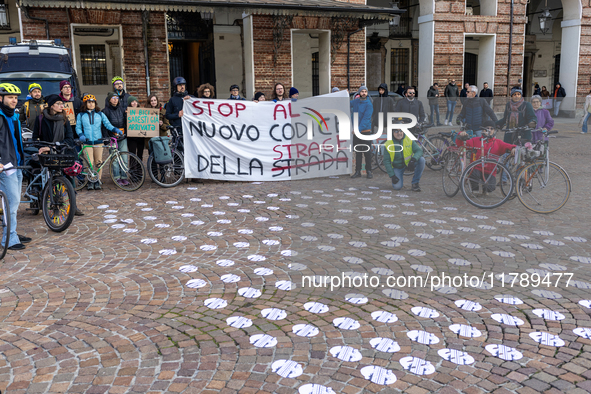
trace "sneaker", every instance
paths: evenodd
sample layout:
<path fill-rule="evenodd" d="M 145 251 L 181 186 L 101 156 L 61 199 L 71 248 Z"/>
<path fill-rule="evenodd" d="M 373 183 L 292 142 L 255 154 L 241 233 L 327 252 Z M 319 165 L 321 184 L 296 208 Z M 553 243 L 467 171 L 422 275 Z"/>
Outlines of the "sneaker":
<path fill-rule="evenodd" d="M 582 134 L 586 134 L 586 132 L 581 131 L 580 133 Z"/>
<path fill-rule="evenodd" d="M 84 214 L 80 209 L 76 208 L 75 212 L 75 216 L 84 216 Z M 21 241 L 22 243 L 22 238 Z"/>
<path fill-rule="evenodd" d="M 421 192 L 421 189 L 418 183 L 414 183 L 416 184 L 412 184 L 412 191 L 415 192 Z"/>
<path fill-rule="evenodd" d="M 444 125 L 442 123 L 438 122 L 437 125 L 438 127 Z"/>
<path fill-rule="evenodd" d="M 123 179 L 119 179 L 116 181 L 118 185 L 123 186 L 125 186 L 124 181 Z"/>
<path fill-rule="evenodd" d="M 18 244 L 13 245 L 7 248 L 10 250 L 23 250 L 27 247 L 22 243 L 18 243 Z"/>
<path fill-rule="evenodd" d="M 94 185 L 94 189 L 97 190 L 101 190 L 102 188 L 101 184 L 99 182 L 95 182 Z"/>
<path fill-rule="evenodd" d="M 372 172 L 368 170 L 367 173 L 367 179 L 372 179 L 373 177 L 373 176 Z"/>
<path fill-rule="evenodd" d="M 94 190 L 95 188 L 95 183 L 91 182 L 90 181 L 87 185 L 87 190 Z"/>
<path fill-rule="evenodd" d="M 360 171 L 356 171 L 351 177 L 352 178 L 357 178 L 361 177 L 361 173 Z"/>
<path fill-rule="evenodd" d="M 127 186 L 131 183 L 126 179 L 121 179 L 123 187 L 124 186 Z"/>
<path fill-rule="evenodd" d="M 17 234 L 17 235 L 19 239 L 22 244 L 28 243 L 32 241 L 32 238 L 24 236 L 24 235 Z"/>

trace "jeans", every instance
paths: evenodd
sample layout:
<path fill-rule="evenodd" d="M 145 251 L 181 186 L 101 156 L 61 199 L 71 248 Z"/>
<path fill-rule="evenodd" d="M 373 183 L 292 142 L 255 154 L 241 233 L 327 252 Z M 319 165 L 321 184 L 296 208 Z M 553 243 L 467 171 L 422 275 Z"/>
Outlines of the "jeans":
<path fill-rule="evenodd" d="M 127 173 L 120 168 L 119 161 L 115 156 L 110 164 L 113 166 L 113 173 L 115 181 L 122 179 L 127 179 Z M 123 139 L 122 141 L 118 141 L 119 152 L 128 152 L 127 143 L 127 139 Z M 127 160 L 127 155 L 120 157 L 124 162 L 124 164 L 128 165 Z"/>
<path fill-rule="evenodd" d="M 440 124 L 440 120 L 439 105 L 437 104 L 432 104 L 431 106 L 430 104 L 431 116 L 430 114 L 432 124 L 435 124 L 435 121 L 434 114 L 436 114 L 437 122 L 437 124 Z"/>
<path fill-rule="evenodd" d="M 448 121 L 451 123 L 453 119 L 454 112 L 457 101 L 448 100 L 447 102 L 447 106 L 446 119 Z"/>
<path fill-rule="evenodd" d="M 23 177 L 22 170 L 18 170 L 9 176 L 3 171 L 0 175 L 0 188 L 7 196 L 7 198 L 10 209 L 9 213 L 5 212 L 4 214 L 10 214 L 9 247 L 21 243 L 19 238 L 17 235 L 17 213 L 21 198 L 22 181 Z M 7 235 L 5 231 L 2 236 L 2 243 L 4 244 Z"/>
<path fill-rule="evenodd" d="M 591 113 L 587 112 L 583 120 L 582 131 L 582 132 L 587 133 L 588 129 L 588 127 L 587 123 L 590 117 L 591 117 Z"/>
<path fill-rule="evenodd" d="M 493 192 L 496 188 L 496 177 L 491 174 L 484 174 L 480 170 L 474 169 L 469 177 L 471 186 L 474 191 L 476 191 L 479 189 L 479 185 L 486 179 L 486 192 Z"/>
<path fill-rule="evenodd" d="M 372 164 L 372 156 L 371 147 L 372 141 L 367 141 L 359 139 L 354 133 L 353 140 L 353 149 L 355 150 L 358 145 L 360 146 L 356 149 L 360 150 L 355 152 L 356 156 L 356 164 L 355 171 L 360 173 L 362 166 L 362 159 L 365 155 L 365 168 L 367 172 L 372 170 L 371 162 Z M 364 150 L 367 149 L 367 151 Z"/>
<path fill-rule="evenodd" d="M 425 161 L 424 156 L 418 159 L 413 176 L 412 184 L 418 184 L 419 182 L 425 167 Z M 392 183 L 392 187 L 396 190 L 400 190 L 403 186 L 403 182 L 404 174 L 406 167 L 401 168 L 393 168 L 396 176 L 399 180 L 396 184 Z"/>
<path fill-rule="evenodd" d="M 557 117 L 559 113 L 560 106 L 562 101 L 555 99 L 554 102 L 554 113 L 555 117 Z"/>

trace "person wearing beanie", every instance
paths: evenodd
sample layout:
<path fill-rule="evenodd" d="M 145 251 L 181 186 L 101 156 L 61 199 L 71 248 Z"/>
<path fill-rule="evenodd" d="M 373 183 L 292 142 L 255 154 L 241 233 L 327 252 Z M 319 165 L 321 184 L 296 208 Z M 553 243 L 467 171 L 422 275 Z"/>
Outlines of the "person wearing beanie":
<path fill-rule="evenodd" d="M 232 100 L 245 100 L 245 98 L 241 97 L 240 94 L 240 89 L 238 85 L 235 84 L 230 87 L 231 96 L 227 99 Z"/>
<path fill-rule="evenodd" d="M 522 92 L 521 88 L 516 86 L 511 89 L 511 99 L 506 105 L 503 118 L 496 122 L 497 127 L 501 128 L 505 126 L 510 129 L 527 126 L 530 128 L 535 128 L 537 123 L 537 117 L 531 103 L 525 101 L 522 96 Z M 531 141 L 532 137 L 531 130 L 527 130 L 517 133 L 505 133 L 504 142 L 515 145 L 520 135 L 522 143 Z"/>
<path fill-rule="evenodd" d="M 128 151 L 133 154 L 137 155 L 140 160 L 143 161 L 143 155 L 145 147 L 145 138 L 141 137 L 129 137 L 128 135 L 127 140 Z M 139 107 L 139 102 L 137 98 L 133 96 L 129 95 L 128 100 L 128 108 L 135 108 Z M 127 113 L 125 119 L 125 128 L 127 131 Z"/>
<path fill-rule="evenodd" d="M 291 87 L 289 91 L 289 98 L 293 100 L 291 101 L 297 101 L 297 100 L 299 96 L 299 92 L 295 87 Z"/>
<path fill-rule="evenodd" d="M 128 98 L 131 95 L 124 90 L 124 80 L 121 76 L 116 76 L 111 80 L 113 88 L 113 93 L 119 97 L 120 103 L 124 110 L 127 109 L 128 103 Z M 109 100 L 108 96 L 105 102 L 105 108 L 109 107 Z"/>
<path fill-rule="evenodd" d="M 371 123 L 373 111 L 373 107 L 371 102 L 368 97 L 368 91 L 366 86 L 361 86 L 359 89 L 359 98 L 355 99 L 351 102 L 351 117 L 354 122 L 354 113 L 358 113 L 358 129 L 363 135 L 371 134 Z M 372 156 L 371 149 L 366 149 L 363 145 L 371 144 L 371 141 L 360 140 L 354 133 L 353 138 L 353 149 L 355 150 L 356 158 L 356 163 L 355 172 L 350 178 L 356 178 L 361 177 L 361 172 L 363 156 L 365 156 L 365 166 L 368 180 L 373 177 L 371 164 L 372 162 Z"/>
<path fill-rule="evenodd" d="M 70 81 L 66 80 L 62 80 L 60 83 L 60 93 L 59 95 L 63 103 L 72 102 L 75 115 L 79 113 L 82 102 L 80 98 L 74 96 L 72 87 Z M 74 138 L 76 139 L 78 136 L 74 132 Z"/>
<path fill-rule="evenodd" d="M 266 101 L 265 95 L 264 93 L 259 91 L 255 93 L 253 101 L 257 103 L 261 101 Z"/>
<path fill-rule="evenodd" d="M 123 106 L 119 95 L 115 92 L 109 92 L 107 95 L 107 101 L 108 105 L 102 110 L 113 127 L 121 131 L 121 136 L 119 133 L 115 133 L 103 125 L 104 134 L 109 137 L 118 137 L 118 141 L 119 151 L 124 152 L 128 152 L 128 142 L 126 136 L 126 110 Z M 123 186 L 130 184 L 127 180 L 125 172 L 122 171 L 117 163 L 114 163 L 113 177 L 116 182 Z"/>
<path fill-rule="evenodd" d="M 32 96 L 23 105 L 19 113 L 19 118 L 23 126 L 25 126 L 31 130 L 33 130 L 37 121 L 38 117 L 42 114 L 43 109 L 45 106 L 45 100 L 42 95 L 42 86 L 36 83 L 29 84 L 29 94 Z"/>
<path fill-rule="evenodd" d="M 331 93 L 334 93 L 340 91 L 340 90 L 339 88 L 335 86 L 335 87 L 332 88 Z"/>

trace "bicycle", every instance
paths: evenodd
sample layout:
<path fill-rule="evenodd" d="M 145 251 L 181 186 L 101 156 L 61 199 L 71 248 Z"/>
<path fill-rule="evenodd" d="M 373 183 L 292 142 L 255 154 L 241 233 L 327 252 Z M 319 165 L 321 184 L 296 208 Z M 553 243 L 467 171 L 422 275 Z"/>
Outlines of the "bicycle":
<path fill-rule="evenodd" d="M 114 137 L 103 139 L 103 149 L 108 149 L 109 154 L 106 160 L 100 163 L 96 169 L 90 161 L 86 151 L 86 147 L 92 149 L 93 145 L 85 145 L 77 141 L 82 148 L 78 155 L 78 159 L 82 161 L 83 169 L 81 174 L 75 178 L 76 184 L 75 190 L 80 190 L 89 182 L 98 182 L 102 184 L 98 175 L 108 162 L 110 165 L 110 172 L 111 178 L 116 186 L 125 191 L 134 191 L 140 188 L 144 184 L 146 171 L 142 161 L 134 154 L 130 152 L 120 152 L 118 146 L 118 139 Z M 115 172 L 120 172 L 124 175 L 120 177 L 128 182 L 126 184 L 118 183 Z"/>
<path fill-rule="evenodd" d="M 498 207 L 507 201 L 514 187 L 514 179 L 509 171 L 500 161 L 500 157 L 490 153 L 493 146 L 492 144 L 485 154 L 485 142 L 495 137 L 481 137 L 480 158 L 476 159 L 466 166 L 460 178 L 460 188 L 465 199 L 470 203 L 478 208 L 489 209 Z M 507 183 L 501 187 L 497 189 L 496 180 L 497 175 L 502 179 L 504 173 L 507 173 Z M 503 186 L 510 192 L 508 193 L 502 192 Z"/>
<path fill-rule="evenodd" d="M 9 246 L 10 236 L 10 210 L 7 195 L 0 189 L 0 234 L 0 238 L 6 235 L 5 240 L 0 246 L 0 260 L 3 259 L 7 252 Z M 0 173 L 3 171 L 0 169 Z"/>
<path fill-rule="evenodd" d="M 21 204 L 30 204 L 29 210 L 35 215 L 42 211 L 44 220 L 49 229 L 55 232 L 61 232 L 67 229 L 73 221 L 76 209 L 76 196 L 71 182 L 63 175 L 63 170 L 73 166 L 76 162 L 76 154 L 64 152 L 73 149 L 66 145 L 62 145 L 58 142 L 53 143 L 38 141 L 27 141 L 22 144 L 27 147 L 35 147 L 35 152 L 40 147 L 49 147 L 51 152 L 40 154 L 35 153 L 31 155 L 30 164 L 39 161 L 40 168 L 30 165 L 20 166 L 15 168 L 25 170 L 23 175 L 27 180 L 27 187 L 24 194 L 25 200 L 21 200 Z"/>
<path fill-rule="evenodd" d="M 451 145 L 444 133 L 440 133 L 437 135 L 429 137 L 427 134 L 427 129 L 433 126 L 422 123 L 417 125 L 413 131 L 413 133 L 417 138 L 416 142 L 422 148 L 426 166 L 432 170 L 438 171 L 443 169 L 443 152 Z M 404 176 L 409 176 L 414 174 L 414 172 L 407 169 L 404 173 Z"/>
<path fill-rule="evenodd" d="M 184 151 L 183 136 L 176 126 L 169 126 L 166 128 L 170 130 L 171 136 L 170 146 L 172 157 L 172 162 L 164 164 L 159 164 L 155 162 L 153 153 L 150 153 L 147 163 L 148 174 L 154 183 L 166 188 L 175 186 L 181 183 L 185 177 L 184 158 Z"/>

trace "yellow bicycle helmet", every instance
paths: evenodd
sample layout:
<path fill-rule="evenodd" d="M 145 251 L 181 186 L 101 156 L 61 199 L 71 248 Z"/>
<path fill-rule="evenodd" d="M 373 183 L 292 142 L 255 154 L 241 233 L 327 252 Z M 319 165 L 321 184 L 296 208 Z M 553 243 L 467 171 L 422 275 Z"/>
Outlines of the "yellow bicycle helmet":
<path fill-rule="evenodd" d="M 114 82 L 121 81 L 123 84 L 124 82 L 123 78 L 119 76 L 116 76 L 112 78 L 111 83 L 114 84 L 116 83 Z"/>
<path fill-rule="evenodd" d="M 95 101 L 95 102 L 97 101 L 95 96 L 91 94 L 88 94 L 83 97 L 83 102 L 91 101 Z"/>
<path fill-rule="evenodd" d="M 29 85 L 28 90 L 29 94 L 33 89 L 40 89 L 38 90 L 42 91 L 42 88 L 40 84 L 36 83 L 33 83 Z"/>
<path fill-rule="evenodd" d="M 19 87 L 15 85 L 8 83 L 4 83 L 0 84 L 0 95 L 4 96 L 5 95 L 17 95 L 17 96 L 21 95 L 21 91 Z"/>

